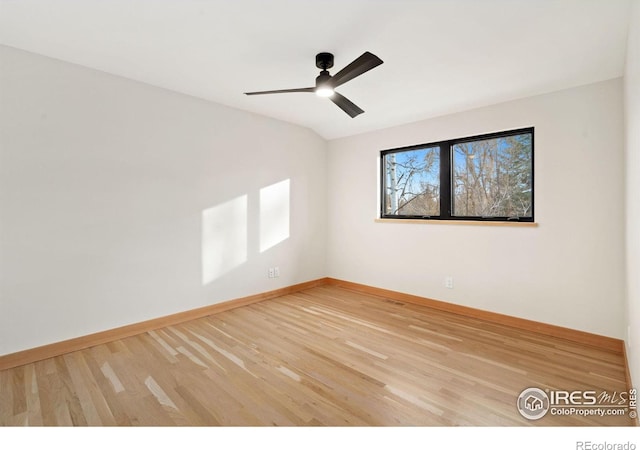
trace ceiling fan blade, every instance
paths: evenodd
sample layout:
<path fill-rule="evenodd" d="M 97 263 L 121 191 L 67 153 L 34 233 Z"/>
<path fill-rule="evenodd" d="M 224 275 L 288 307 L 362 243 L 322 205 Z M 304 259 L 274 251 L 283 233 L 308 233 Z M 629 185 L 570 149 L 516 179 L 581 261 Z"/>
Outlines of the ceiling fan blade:
<path fill-rule="evenodd" d="M 345 97 L 335 91 L 334 93 L 329 99 L 333 102 L 345 112 L 352 118 L 353 118 L 362 113 L 364 113 L 364 111 L 352 102 Z"/>
<path fill-rule="evenodd" d="M 337 87 L 358 76 L 359 76 L 383 63 L 381 59 L 369 52 L 363 54 L 348 65 L 338 72 L 331 78 L 330 82 L 333 87 Z"/>
<path fill-rule="evenodd" d="M 310 87 L 308 88 L 300 88 L 294 89 L 276 90 L 265 91 L 251 92 L 246 92 L 245 95 L 254 95 L 271 94 L 286 93 L 309 92 L 315 92 L 315 88 L 314 87 Z"/>

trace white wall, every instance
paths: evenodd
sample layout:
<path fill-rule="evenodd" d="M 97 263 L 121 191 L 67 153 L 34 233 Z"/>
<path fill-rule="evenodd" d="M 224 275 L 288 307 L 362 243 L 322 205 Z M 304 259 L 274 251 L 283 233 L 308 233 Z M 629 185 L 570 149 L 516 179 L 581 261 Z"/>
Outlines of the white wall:
<path fill-rule="evenodd" d="M 616 79 L 600 83 L 469 111 L 330 142 L 328 159 L 329 217 L 327 266 L 332 277 L 619 338 L 623 337 L 624 305 L 624 201 L 622 79 Z M 535 209 L 537 228 L 528 228 L 443 224 L 374 223 L 378 210 L 378 161 L 380 150 L 529 126 L 535 126 Z M 443 288 L 443 277 L 454 276 L 454 290 Z"/>
<path fill-rule="evenodd" d="M 629 367 L 636 387 L 640 386 L 640 306 L 640 151 L 640 0 L 635 0 L 632 7 L 629 37 L 628 41 L 624 91 L 625 95 L 626 149 L 626 190 L 627 194 L 626 203 L 626 234 L 627 256 L 626 260 L 627 286 L 627 323 L 629 331 L 627 338 L 627 353 L 629 360 Z"/>
<path fill-rule="evenodd" d="M 0 355 L 289 285 L 325 276 L 326 196 L 326 143 L 310 130 L 188 97 L 114 76 L 5 47 L 0 47 Z M 282 277 L 268 280 L 267 267 L 279 265 Z"/>
<path fill-rule="evenodd" d="M 624 338 L 624 246 L 623 85 L 620 79 L 492 106 L 326 143 L 309 130 L 0 45 L 0 355 L 329 275 L 329 276 L 620 338 Z M 378 209 L 377 182 L 379 150 L 527 126 L 536 126 L 536 229 L 442 224 L 374 224 Z M 640 166 L 638 109 L 638 52 L 630 48 L 626 85 L 628 193 L 639 192 Z M 637 319 L 640 308 L 638 279 L 640 212 L 635 196 L 627 195 L 629 323 L 634 325 L 631 341 L 640 342 Z M 267 279 L 266 268 L 277 265 L 281 267 L 281 278 Z M 447 290 L 441 284 L 445 275 L 454 275 L 455 289 Z M 632 371 L 640 374 L 639 360 L 632 355 Z M 638 34 L 636 3 L 634 34 L 636 50 Z"/>

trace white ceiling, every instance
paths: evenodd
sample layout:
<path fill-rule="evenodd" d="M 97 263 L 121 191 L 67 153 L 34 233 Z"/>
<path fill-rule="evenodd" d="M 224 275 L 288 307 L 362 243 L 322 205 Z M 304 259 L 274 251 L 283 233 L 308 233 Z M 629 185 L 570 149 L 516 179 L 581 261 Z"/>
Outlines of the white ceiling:
<path fill-rule="evenodd" d="M 327 139 L 346 136 L 494 103 L 617 77 L 623 75 L 630 0 L 167 0 L 0 0 L 0 43 L 308 127 Z M 288 94 L 246 97 L 242 92 L 313 86 L 316 75 L 315 54 L 324 50 L 335 54 L 334 73 L 367 50 L 384 59 L 384 64 L 337 89 L 366 112 L 353 120 L 327 99 L 310 94 Z"/>

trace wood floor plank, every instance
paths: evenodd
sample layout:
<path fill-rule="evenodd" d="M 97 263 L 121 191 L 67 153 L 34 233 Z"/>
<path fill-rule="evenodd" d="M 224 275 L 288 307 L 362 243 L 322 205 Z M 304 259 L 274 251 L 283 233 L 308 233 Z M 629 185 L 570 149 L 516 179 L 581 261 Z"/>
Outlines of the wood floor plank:
<path fill-rule="evenodd" d="M 13 371 L 12 376 L 13 406 L 13 415 L 17 416 L 25 413 L 27 409 L 26 404 L 26 390 L 24 378 L 25 366 L 21 367 L 18 367 L 16 371 Z"/>
<path fill-rule="evenodd" d="M 43 424 L 41 412 L 41 408 L 35 366 L 34 364 L 29 364 L 25 366 L 25 387 L 28 416 L 28 425 L 35 426 L 42 426 Z"/>
<path fill-rule="evenodd" d="M 625 368 L 621 354 L 586 345 L 422 306 L 324 284 L 310 289 L 149 332 L 20 367 L 0 371 L 0 425 L 181 426 L 531 426 L 624 426 L 633 424 L 627 416 L 547 416 L 533 423 L 516 412 L 516 397 L 526 388 L 620 392 L 626 389 Z"/>
<path fill-rule="evenodd" d="M 13 416 L 13 387 L 11 382 L 12 372 L 9 370 L 0 371 L 0 426 L 4 426 L 9 425 L 9 422 Z"/>
<path fill-rule="evenodd" d="M 132 425 L 131 420 L 120 399 L 124 396 L 118 396 L 119 392 L 124 392 L 124 388 L 122 385 L 122 390 L 116 391 L 112 382 L 105 374 L 101 367 L 110 364 L 106 361 L 96 359 L 96 355 L 100 354 L 97 347 L 80 352 L 92 379 L 96 382 L 94 388 L 96 392 L 92 394 L 103 399 L 109 414 L 104 414 L 107 417 L 105 425 Z M 111 418 L 113 418 L 113 424 Z"/>

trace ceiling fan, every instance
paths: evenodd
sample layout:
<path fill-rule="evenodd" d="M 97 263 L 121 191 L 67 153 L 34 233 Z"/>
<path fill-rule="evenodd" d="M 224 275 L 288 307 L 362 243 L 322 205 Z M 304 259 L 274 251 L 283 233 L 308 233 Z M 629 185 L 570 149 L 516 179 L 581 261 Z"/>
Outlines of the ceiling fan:
<path fill-rule="evenodd" d="M 316 65 L 321 71 L 317 78 L 315 87 L 253 92 L 246 92 L 245 95 L 253 95 L 306 92 L 313 93 L 321 97 L 327 97 L 351 117 L 353 118 L 364 112 L 363 110 L 345 97 L 335 91 L 335 88 L 359 76 L 383 63 L 381 59 L 369 52 L 363 54 L 334 75 L 330 75 L 328 69 L 332 68 L 334 64 L 334 58 L 333 54 L 324 52 L 316 55 Z"/>

